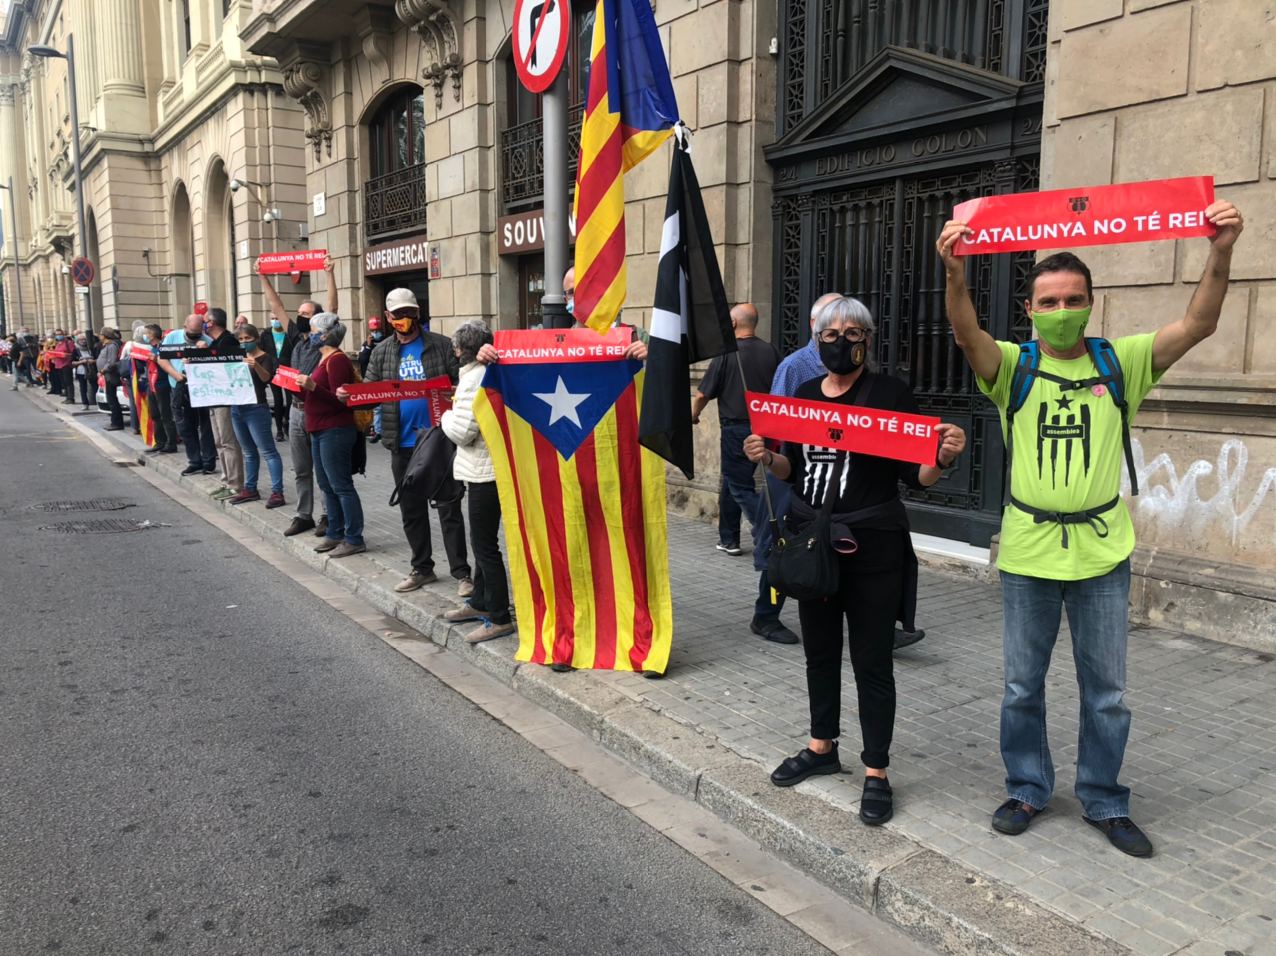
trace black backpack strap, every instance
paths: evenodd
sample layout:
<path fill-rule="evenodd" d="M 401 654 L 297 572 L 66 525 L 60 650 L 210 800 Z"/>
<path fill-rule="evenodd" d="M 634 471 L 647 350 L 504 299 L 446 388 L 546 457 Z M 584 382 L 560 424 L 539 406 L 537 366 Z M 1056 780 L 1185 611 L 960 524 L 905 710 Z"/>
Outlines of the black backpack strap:
<path fill-rule="evenodd" d="M 1127 469 L 1131 484 L 1131 494 L 1137 496 L 1139 492 L 1133 456 L 1130 430 L 1128 401 L 1124 381 L 1123 371 L 1113 345 L 1105 338 L 1087 337 L 1085 341 L 1088 352 L 1099 374 L 1099 379 L 1107 388 L 1121 415 L 1123 446 Z"/>
<path fill-rule="evenodd" d="M 1039 373 L 1040 357 L 1040 347 L 1036 339 L 1020 345 L 1018 358 L 1011 382 L 1006 412 L 1006 451 L 1003 461 L 1003 506 L 1010 502 L 1010 469 L 1013 450 L 1013 423 L 1015 414 L 1025 404 Z"/>

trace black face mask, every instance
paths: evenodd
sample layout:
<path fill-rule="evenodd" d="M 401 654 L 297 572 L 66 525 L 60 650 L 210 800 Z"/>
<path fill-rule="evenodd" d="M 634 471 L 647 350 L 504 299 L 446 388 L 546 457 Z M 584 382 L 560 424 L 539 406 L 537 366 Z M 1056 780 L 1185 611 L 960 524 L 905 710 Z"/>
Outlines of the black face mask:
<path fill-rule="evenodd" d="M 193 344 L 200 342 L 202 337 L 199 333 L 194 333 L 186 332 L 185 335 L 187 341 Z"/>
<path fill-rule="evenodd" d="M 850 374 L 863 365 L 867 356 L 867 342 L 851 342 L 840 336 L 834 343 L 819 342 L 819 353 L 822 364 L 831 372 L 838 375 Z"/>

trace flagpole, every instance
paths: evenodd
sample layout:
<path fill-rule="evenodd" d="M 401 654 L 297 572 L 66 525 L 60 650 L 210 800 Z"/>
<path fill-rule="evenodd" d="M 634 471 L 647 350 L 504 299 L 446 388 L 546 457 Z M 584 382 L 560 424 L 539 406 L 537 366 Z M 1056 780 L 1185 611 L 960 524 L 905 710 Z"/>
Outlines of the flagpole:
<path fill-rule="evenodd" d="M 541 303 L 543 328 L 568 328 L 572 323 L 565 309 L 562 280 L 568 266 L 567 173 L 569 159 L 567 140 L 567 74 L 561 69 L 554 82 L 542 96 L 543 118 L 544 286 Z"/>

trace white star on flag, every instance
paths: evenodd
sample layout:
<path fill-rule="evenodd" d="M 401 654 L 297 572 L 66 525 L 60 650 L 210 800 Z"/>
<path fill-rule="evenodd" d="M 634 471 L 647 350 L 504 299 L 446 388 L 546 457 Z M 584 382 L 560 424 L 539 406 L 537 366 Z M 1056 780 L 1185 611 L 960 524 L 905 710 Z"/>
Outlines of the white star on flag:
<path fill-rule="evenodd" d="M 559 375 L 554 393 L 532 393 L 535 397 L 547 403 L 550 407 L 550 418 L 548 424 L 552 426 L 560 419 L 568 419 L 579 428 L 583 427 L 577 413 L 577 407 L 590 397 L 590 393 L 571 393 L 567 390 L 563 378 Z"/>

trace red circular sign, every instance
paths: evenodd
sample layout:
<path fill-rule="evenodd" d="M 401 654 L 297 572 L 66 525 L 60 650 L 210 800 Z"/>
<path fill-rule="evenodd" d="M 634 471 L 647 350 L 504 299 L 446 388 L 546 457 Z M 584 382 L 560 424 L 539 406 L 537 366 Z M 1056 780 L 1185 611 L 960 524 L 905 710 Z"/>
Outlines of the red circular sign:
<path fill-rule="evenodd" d="M 91 284 L 95 276 L 95 269 L 93 263 L 85 257 L 76 257 L 71 264 L 71 274 L 74 284 L 80 286 L 87 286 Z"/>
<path fill-rule="evenodd" d="M 571 31 L 571 3 L 567 0 L 515 0 L 512 35 L 513 57 L 518 77 L 525 88 L 534 93 L 540 93 L 549 88 L 559 73 L 566 55 Z"/>

